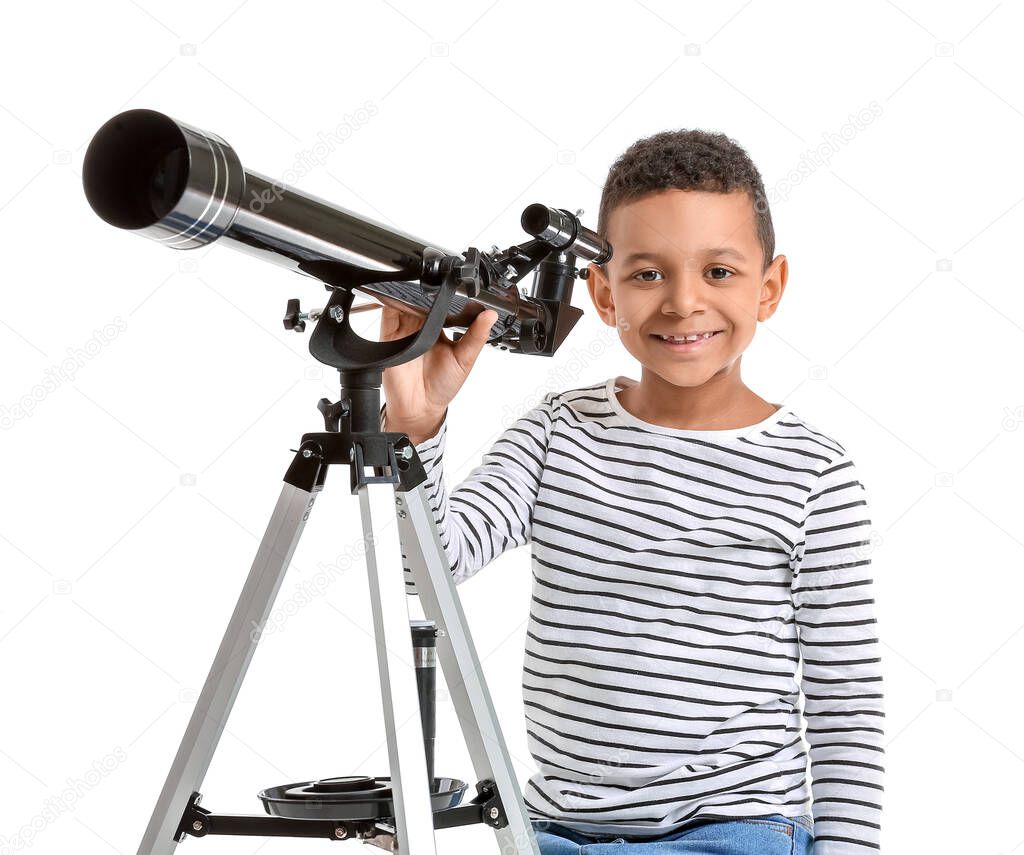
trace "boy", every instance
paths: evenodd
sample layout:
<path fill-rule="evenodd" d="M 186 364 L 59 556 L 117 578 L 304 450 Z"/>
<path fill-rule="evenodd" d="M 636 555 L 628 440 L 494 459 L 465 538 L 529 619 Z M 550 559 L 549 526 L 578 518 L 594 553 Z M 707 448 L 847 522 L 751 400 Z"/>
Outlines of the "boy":
<path fill-rule="evenodd" d="M 637 855 L 653 841 L 686 853 L 799 853 L 865 855 L 878 850 L 883 770 L 883 694 L 868 547 L 870 523 L 864 488 L 843 445 L 783 405 L 769 403 L 742 384 L 739 362 L 758 325 L 775 314 L 787 280 L 787 258 L 774 255 L 774 234 L 761 177 L 743 149 L 721 134 L 693 130 L 661 133 L 634 143 L 613 165 L 602 192 L 598 229 L 615 250 L 606 266 L 589 266 L 588 288 L 596 310 L 643 367 L 640 382 L 621 377 L 550 395 L 505 431 L 466 479 L 448 495 L 443 472 L 447 405 L 464 382 L 497 314 L 483 311 L 456 344 L 444 335 L 422 359 L 384 371 L 387 429 L 408 432 L 428 473 L 431 502 L 455 580 L 460 584 L 506 550 L 532 543 L 533 589 L 522 684 L 529 748 L 539 767 L 523 791 L 543 855 L 578 855 L 581 845 L 627 846 Z M 403 337 L 420 322 L 387 309 L 382 319 L 382 339 Z M 812 782 L 809 790 L 800 714 L 806 720 Z"/>

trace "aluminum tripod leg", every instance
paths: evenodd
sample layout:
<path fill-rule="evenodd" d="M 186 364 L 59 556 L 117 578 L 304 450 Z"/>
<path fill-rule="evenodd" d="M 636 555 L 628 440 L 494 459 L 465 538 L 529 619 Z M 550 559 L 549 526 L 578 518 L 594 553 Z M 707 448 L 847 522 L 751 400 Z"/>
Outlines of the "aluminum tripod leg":
<path fill-rule="evenodd" d="M 502 855 L 540 855 L 537 843 L 473 643 L 426 493 L 424 481 L 414 488 L 396 493 L 400 540 L 426 617 L 446 632 L 437 638 L 437 653 L 478 780 L 493 779 L 509 824 L 494 830 Z"/>
<path fill-rule="evenodd" d="M 175 834 L 192 793 L 199 791 L 259 639 L 259 634 L 267 620 L 316 495 L 286 483 L 276 505 L 245 584 L 222 640 L 138 850 L 139 855 L 169 855 L 176 845 Z"/>
<path fill-rule="evenodd" d="M 359 485 L 358 491 L 364 538 L 388 750 L 396 836 L 399 852 L 405 855 L 432 855 L 436 852 L 432 811 L 410 629 L 410 618 L 402 563 L 401 546 L 397 537 L 379 538 L 373 531 L 393 519 L 396 512 L 395 485 L 384 481 Z"/>

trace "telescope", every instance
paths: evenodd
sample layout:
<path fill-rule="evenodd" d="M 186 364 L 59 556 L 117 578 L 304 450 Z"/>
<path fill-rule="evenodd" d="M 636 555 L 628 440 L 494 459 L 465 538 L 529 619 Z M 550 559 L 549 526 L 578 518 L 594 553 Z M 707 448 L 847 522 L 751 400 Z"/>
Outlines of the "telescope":
<path fill-rule="evenodd" d="M 321 281 L 332 296 L 326 309 L 303 313 L 298 300 L 288 301 L 284 327 L 302 332 L 308 319 L 320 322 L 309 343 L 314 358 L 340 369 L 394 365 L 420 355 L 436 341 L 442 327 L 464 333 L 478 313 L 490 307 L 498 313 L 487 344 L 512 352 L 550 356 L 555 352 L 583 313 L 570 304 L 575 277 L 586 278 L 587 269 L 576 270 L 577 259 L 602 264 L 611 258 L 611 245 L 581 223 L 578 214 L 537 203 L 524 208 L 520 223 L 530 239 L 501 251 L 494 245 L 488 253 L 471 246 L 459 255 L 243 168 L 235 150 L 220 137 L 149 109 L 132 109 L 111 118 L 94 134 L 83 160 L 83 182 L 86 198 L 96 214 L 109 224 L 179 250 L 194 249 L 216 241 Z M 371 343 L 354 334 L 349 324 L 350 313 L 383 304 L 426 318 L 422 329 L 398 341 Z M 372 303 L 352 307 L 354 291 L 370 298 Z M 530 293 L 518 284 L 532 270 L 535 274 Z"/>
<path fill-rule="evenodd" d="M 83 162 L 83 185 L 89 205 L 106 222 L 178 250 L 194 249 L 217 241 L 320 281 L 330 294 L 325 308 L 303 312 L 298 300 L 288 300 L 283 326 L 302 333 L 308 320 L 317 322 L 309 342 L 311 355 L 340 372 L 341 399 L 318 401 L 325 430 L 304 433 L 284 476 L 282 489 L 140 844 L 137 855 L 170 855 L 187 836 L 236 835 L 358 840 L 401 855 L 437 855 L 434 831 L 479 823 L 492 827 L 503 855 L 539 855 L 539 849 L 461 605 L 427 491 L 428 475 L 407 433 L 382 431 L 380 393 L 384 369 L 416 358 L 435 344 L 446 326 L 463 335 L 478 313 L 490 307 L 498 313 L 487 343 L 514 353 L 552 356 L 583 313 L 570 304 L 579 261 L 606 263 L 613 249 L 572 212 L 536 203 L 524 208 L 520 222 L 529 239 L 503 250 L 471 247 L 457 254 L 242 168 L 238 154 L 221 138 L 152 110 L 136 109 L 112 117 L 93 136 Z M 351 492 L 359 501 L 390 775 L 338 775 L 268 787 L 258 793 L 266 815 L 225 814 L 200 806 L 202 783 L 312 508 L 331 466 L 348 466 Z M 436 662 L 440 663 L 475 772 L 475 795 L 465 780 L 434 772 Z M 358 336 L 349 324 L 353 313 L 380 305 L 422 316 L 422 327 L 400 340 L 373 342 Z M 410 622 L 404 574 L 410 572 L 426 620 Z M 297 708 L 295 720 L 336 720 L 337 709 Z M 398 527 L 398 542 L 380 535 L 389 517 Z M 518 283 L 533 271 L 531 291 Z M 401 650 L 410 656 L 411 668 L 401 667 Z M 371 302 L 354 306 L 357 291 Z M 342 668 L 335 679 L 350 679 Z"/>

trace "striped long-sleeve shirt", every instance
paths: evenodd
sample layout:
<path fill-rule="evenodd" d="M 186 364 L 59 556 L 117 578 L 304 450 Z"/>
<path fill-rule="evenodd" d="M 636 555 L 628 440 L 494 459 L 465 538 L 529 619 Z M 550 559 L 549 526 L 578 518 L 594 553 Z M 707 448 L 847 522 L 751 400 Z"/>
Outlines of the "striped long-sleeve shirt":
<path fill-rule="evenodd" d="M 883 690 L 871 576 L 870 522 L 864 488 L 843 445 L 784 406 L 759 424 L 732 430 L 682 430 L 646 423 L 623 408 L 615 393 L 623 378 L 549 395 L 500 435 L 477 467 L 448 494 L 443 467 L 447 423 L 416 448 L 428 474 L 428 493 L 454 578 L 460 584 L 505 551 L 531 543 L 533 583 L 522 682 L 528 745 L 538 768 L 523 789 L 529 818 L 552 820 L 586 833 L 641 839 L 662 836 L 698 819 L 813 815 L 816 855 L 865 855 L 879 849 L 883 762 Z"/>

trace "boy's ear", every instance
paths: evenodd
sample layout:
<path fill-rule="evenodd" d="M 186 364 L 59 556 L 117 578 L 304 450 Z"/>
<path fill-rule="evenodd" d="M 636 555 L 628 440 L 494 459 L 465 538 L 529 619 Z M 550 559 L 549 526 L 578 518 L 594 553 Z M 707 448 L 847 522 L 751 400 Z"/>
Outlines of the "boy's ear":
<path fill-rule="evenodd" d="M 593 303 L 603 321 L 610 326 L 617 326 L 613 297 L 606 273 L 598 264 L 590 263 L 588 267 L 587 286 Z"/>
<path fill-rule="evenodd" d="M 788 277 L 788 261 L 785 255 L 779 255 L 775 257 L 764 274 L 758 308 L 758 321 L 768 320 L 775 312 L 782 297 Z"/>

